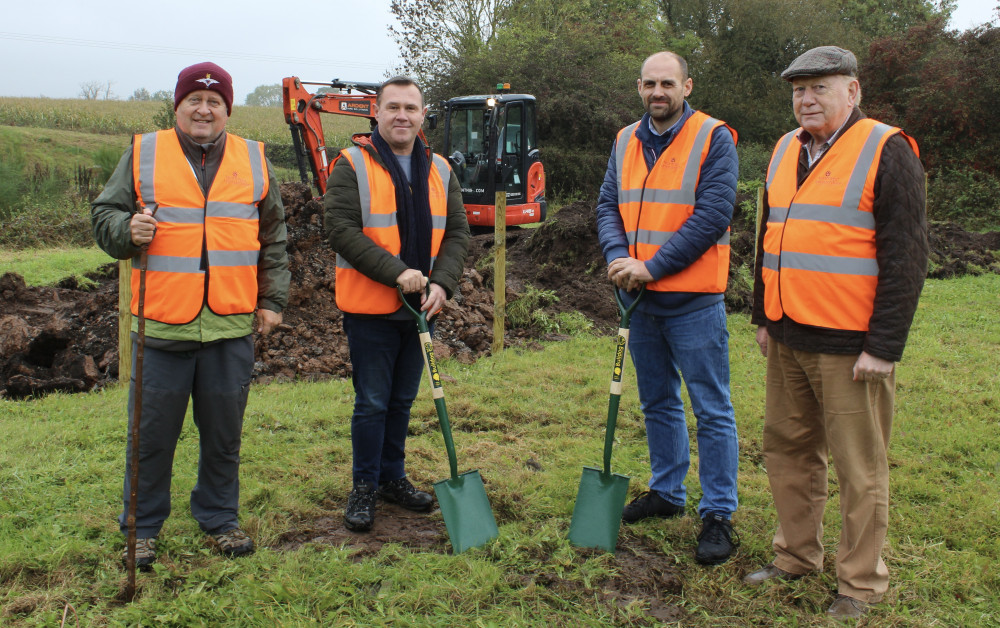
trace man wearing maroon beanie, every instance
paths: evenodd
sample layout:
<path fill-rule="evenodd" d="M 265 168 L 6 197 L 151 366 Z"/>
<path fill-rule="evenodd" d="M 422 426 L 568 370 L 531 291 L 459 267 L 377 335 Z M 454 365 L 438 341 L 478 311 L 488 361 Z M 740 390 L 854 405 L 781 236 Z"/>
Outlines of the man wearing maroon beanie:
<path fill-rule="evenodd" d="M 239 470 L 242 423 L 254 359 L 253 331 L 266 334 L 283 321 L 281 313 L 287 302 L 289 280 L 284 215 L 279 188 L 262 144 L 224 132 L 234 98 L 231 75 L 212 62 L 203 62 L 181 70 L 175 91 L 176 128 L 135 136 L 101 195 L 91 205 L 95 238 L 102 249 L 117 259 L 133 258 L 131 313 L 138 314 L 139 288 L 138 255 L 147 249 L 148 263 L 143 300 L 145 322 L 136 514 L 136 566 L 148 571 L 156 559 L 156 541 L 171 508 L 170 485 L 174 453 L 190 398 L 200 441 L 198 479 L 190 497 L 190 511 L 219 553 L 233 557 L 254 552 L 253 540 L 238 526 Z M 131 476 L 131 436 L 127 448 L 123 506 L 118 525 L 127 533 Z M 128 411 L 130 424 L 134 418 L 135 379 L 134 360 Z M 132 337 L 137 338 L 137 321 L 133 318 Z"/>

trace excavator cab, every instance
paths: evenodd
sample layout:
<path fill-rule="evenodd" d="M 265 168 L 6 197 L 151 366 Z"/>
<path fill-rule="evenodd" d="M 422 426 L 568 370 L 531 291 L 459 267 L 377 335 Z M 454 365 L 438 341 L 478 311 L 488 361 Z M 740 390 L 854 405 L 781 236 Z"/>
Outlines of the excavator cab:
<path fill-rule="evenodd" d="M 544 172 L 537 145 L 535 98 L 531 95 L 499 93 L 495 95 L 479 95 L 452 98 L 442 103 L 444 114 L 444 152 L 460 182 L 470 226 L 494 226 L 496 192 L 503 191 L 506 195 L 506 225 L 513 225 L 540 222 L 546 218 L 546 201 L 544 195 Z"/>

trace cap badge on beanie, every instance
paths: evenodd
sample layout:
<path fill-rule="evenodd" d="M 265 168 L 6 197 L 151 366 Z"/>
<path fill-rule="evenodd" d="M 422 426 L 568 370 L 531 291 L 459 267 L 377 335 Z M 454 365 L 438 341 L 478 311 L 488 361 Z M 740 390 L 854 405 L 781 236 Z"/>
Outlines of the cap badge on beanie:
<path fill-rule="evenodd" d="M 205 77 L 201 79 L 197 79 L 196 82 L 203 83 L 206 88 L 210 88 L 214 84 L 219 83 L 219 81 L 211 78 L 211 74 L 209 72 Z"/>

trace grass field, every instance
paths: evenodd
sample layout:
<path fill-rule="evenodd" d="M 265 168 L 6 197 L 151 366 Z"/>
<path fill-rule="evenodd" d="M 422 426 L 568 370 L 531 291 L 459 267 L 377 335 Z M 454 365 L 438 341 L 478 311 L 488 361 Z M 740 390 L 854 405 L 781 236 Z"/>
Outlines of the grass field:
<path fill-rule="evenodd" d="M 92 134 L 124 136 L 126 146 L 131 135 L 159 130 L 153 120 L 163 109 L 162 101 L 121 101 L 0 97 L 0 125 L 68 130 Z M 256 107 L 235 105 L 227 125 L 228 131 L 246 138 L 269 143 L 284 145 L 291 143 L 291 137 L 281 109 L 277 107 Z M 367 121 L 348 116 L 325 116 L 323 121 L 329 146 L 347 146 L 351 133 L 369 130 Z"/>
<path fill-rule="evenodd" d="M 154 573 L 139 575 L 140 595 L 131 606 L 114 601 L 125 580 L 118 558 L 123 544 L 114 520 L 120 506 L 127 390 L 117 387 L 86 395 L 54 395 L 36 401 L 0 402 L 0 624 L 16 626 L 56 626 L 68 602 L 82 625 L 399 626 L 562 626 L 659 625 L 645 613 L 654 600 L 609 598 L 601 587 L 619 571 L 621 559 L 573 549 L 565 539 L 582 465 L 599 462 L 612 340 L 582 333 L 539 351 L 512 350 L 469 366 L 445 361 L 446 392 L 462 469 L 480 468 L 501 527 L 498 541 L 459 556 L 388 545 L 375 555 L 352 557 L 350 548 L 313 543 L 291 552 L 271 549 L 281 534 L 319 516 L 337 517 L 349 487 L 351 386 L 347 381 L 259 386 L 252 389 L 244 429 L 241 520 L 262 547 L 255 555 L 235 562 L 213 555 L 203 543 L 186 501 L 195 478 L 197 435 L 189 420 L 184 429 L 175 462 L 173 513 L 163 532 L 165 553 Z M 890 455 L 892 499 L 886 560 L 892 575 L 889 595 L 862 624 L 874 626 L 1000 626 L 1000 523 L 997 486 L 1000 473 L 999 383 L 1000 275 L 928 282 L 898 376 L 898 403 Z M 682 610 L 682 626 L 827 625 L 821 615 L 835 593 L 833 558 L 840 527 L 835 480 L 825 519 L 828 571 L 818 576 L 748 591 L 739 579 L 769 560 L 775 517 L 760 456 L 765 370 L 746 316 L 730 317 L 733 397 L 741 440 L 741 508 L 733 519 L 743 545 L 730 563 L 704 569 L 693 561 L 698 489 L 696 464 L 688 477 L 689 514 L 677 520 L 644 522 L 622 531 L 649 546 L 678 572 L 682 589 L 659 600 Z M 408 447 L 410 475 L 423 485 L 447 476 L 447 463 L 426 383 L 415 406 Z M 629 363 L 614 460 L 615 470 L 632 476 L 631 494 L 641 492 L 649 473 L 644 433 Z M 531 457 L 541 470 L 524 465 Z"/>

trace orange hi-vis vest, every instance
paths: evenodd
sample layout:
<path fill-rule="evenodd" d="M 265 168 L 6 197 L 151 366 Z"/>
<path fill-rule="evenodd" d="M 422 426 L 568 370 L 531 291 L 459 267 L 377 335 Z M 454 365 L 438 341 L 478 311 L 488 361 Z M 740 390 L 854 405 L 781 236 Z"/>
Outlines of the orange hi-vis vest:
<path fill-rule="evenodd" d="M 397 223 L 395 190 L 390 173 L 366 150 L 357 145 L 341 150 L 339 158 L 344 157 L 353 167 L 357 177 L 361 205 L 363 233 L 374 241 L 377 245 L 397 257 L 401 254 L 401 244 Z M 338 253 L 336 257 L 335 292 L 337 306 L 341 311 L 359 314 L 380 315 L 393 313 L 402 306 L 396 287 L 386 285 L 371 279 L 356 269 Z M 432 269 L 444 236 L 447 214 L 447 195 L 450 168 L 445 158 L 433 153 L 428 185 L 432 224 L 430 265 Z"/>
<path fill-rule="evenodd" d="M 867 331 L 873 310 L 879 270 L 876 254 L 874 207 L 874 186 L 882 149 L 889 138 L 899 132 L 919 157 L 917 143 L 899 129 L 871 119 L 860 119 L 835 141 L 801 185 L 797 188 L 797 168 L 802 145 L 798 138 L 801 128 L 788 133 L 776 144 L 767 173 L 766 186 L 770 211 L 763 242 L 762 279 L 765 285 L 764 299 L 765 313 L 769 320 L 778 321 L 785 315 L 800 324 L 849 331 Z"/>
<path fill-rule="evenodd" d="M 647 169 L 641 142 L 635 135 L 641 120 L 619 131 L 615 149 L 619 206 L 632 256 L 641 261 L 651 259 L 657 252 L 681 227 L 694 212 L 695 193 L 714 130 L 723 124 L 731 131 L 735 142 L 738 134 L 725 123 L 696 110 L 685 122 L 672 141 L 659 157 L 651 170 Z M 665 292 L 721 293 L 725 291 L 728 279 L 730 251 L 730 232 L 728 226 L 725 234 L 698 259 L 685 269 L 647 284 L 648 289 Z"/>
<path fill-rule="evenodd" d="M 258 206 L 268 193 L 269 179 L 262 143 L 227 134 L 223 157 L 206 199 L 174 129 L 135 136 L 133 146 L 133 173 L 138 207 L 155 208 L 156 234 L 149 246 L 144 309 L 144 317 L 168 324 L 185 324 L 194 320 L 206 304 L 216 315 L 251 314 L 257 306 L 257 267 L 260 247 Z M 139 282 L 138 263 L 133 265 L 131 313 L 138 314 Z M 202 265 L 204 246 L 207 268 Z"/>

